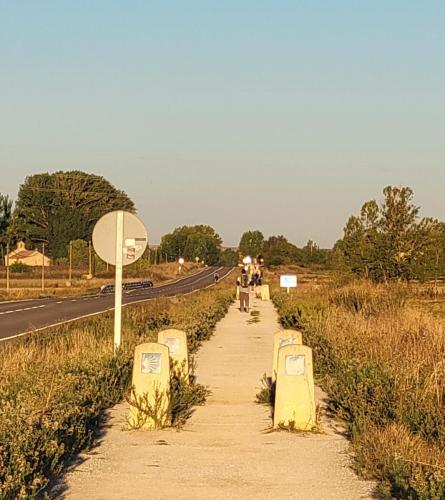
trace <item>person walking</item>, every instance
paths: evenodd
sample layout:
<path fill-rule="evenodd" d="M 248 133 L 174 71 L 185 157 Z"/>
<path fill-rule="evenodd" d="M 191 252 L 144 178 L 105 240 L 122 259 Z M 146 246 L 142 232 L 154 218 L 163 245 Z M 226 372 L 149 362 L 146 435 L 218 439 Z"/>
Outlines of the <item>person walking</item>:
<path fill-rule="evenodd" d="M 249 312 L 249 301 L 250 297 L 249 292 L 249 277 L 247 273 L 247 270 L 243 268 L 241 272 L 241 276 L 238 280 L 239 286 L 240 308 L 240 312 Z"/>

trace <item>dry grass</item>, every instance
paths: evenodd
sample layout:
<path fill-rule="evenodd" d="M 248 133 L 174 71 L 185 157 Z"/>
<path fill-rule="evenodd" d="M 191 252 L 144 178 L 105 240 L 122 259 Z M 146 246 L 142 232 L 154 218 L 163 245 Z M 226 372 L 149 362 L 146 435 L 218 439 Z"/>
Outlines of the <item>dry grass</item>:
<path fill-rule="evenodd" d="M 97 429 L 103 421 L 104 410 L 121 400 L 130 390 L 134 345 L 148 341 L 155 341 L 159 330 L 167 327 L 184 329 L 187 333 L 190 353 L 194 353 L 202 342 L 210 337 L 218 320 L 222 318 L 233 298 L 233 285 L 224 281 L 216 287 L 191 295 L 130 306 L 123 311 L 123 346 L 115 356 L 113 352 L 113 320 L 112 313 L 49 329 L 45 332 L 22 338 L 13 343 L 0 346 L 0 498 L 34 498 L 40 496 L 51 475 L 60 472 L 62 464 L 80 450 L 89 447 L 97 437 Z M 191 405 L 201 404 L 206 393 L 203 387 L 182 384 L 172 379 L 173 402 L 172 419 L 178 426 L 189 416 Z"/>
<path fill-rule="evenodd" d="M 330 395 L 332 409 L 348 421 L 352 439 L 357 453 L 357 466 L 363 473 L 381 479 L 383 496 L 399 498 L 445 498 L 445 330 L 443 321 L 426 311 L 413 306 L 413 297 L 419 297 L 417 286 L 413 292 L 410 287 L 376 285 L 361 282 L 347 284 L 342 287 L 330 287 L 312 291 L 298 292 L 289 297 L 282 293 L 274 296 L 284 325 L 303 328 L 304 341 L 313 348 L 315 369 L 321 383 Z"/>

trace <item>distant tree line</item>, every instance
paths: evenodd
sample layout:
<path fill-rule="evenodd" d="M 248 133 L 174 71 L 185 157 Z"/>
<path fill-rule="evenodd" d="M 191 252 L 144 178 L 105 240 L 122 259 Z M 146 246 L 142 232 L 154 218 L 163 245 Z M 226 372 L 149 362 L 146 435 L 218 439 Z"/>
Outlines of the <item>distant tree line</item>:
<path fill-rule="evenodd" d="M 388 186 L 383 191 L 384 199 L 380 206 L 375 200 L 367 201 L 362 207 L 359 215 L 349 217 L 344 230 L 344 236 L 334 245 L 333 260 L 334 266 L 339 270 L 377 281 L 401 280 L 420 279 L 418 280 L 435 279 L 445 276 L 445 223 L 431 218 L 419 218 L 419 207 L 413 204 L 413 190 L 408 187 L 396 187 Z"/>
<path fill-rule="evenodd" d="M 45 173 L 28 176 L 19 188 L 15 206 L 9 197 L 0 194 L 0 241 L 1 257 L 5 256 L 7 244 L 12 247 L 19 240 L 24 240 L 28 248 L 40 249 L 45 243 L 45 252 L 56 262 L 67 264 L 69 253 L 69 245 L 72 241 L 72 262 L 74 267 L 84 266 L 88 261 L 88 242 L 91 238 L 93 228 L 98 219 L 107 212 L 120 209 L 135 212 L 134 204 L 127 194 L 116 188 L 103 177 L 78 171 L 60 171 L 52 174 Z M 189 261 L 198 261 L 210 265 L 220 264 L 230 266 L 237 266 L 242 258 L 247 255 L 254 257 L 262 255 L 267 265 L 297 264 L 304 266 L 317 265 L 326 266 L 329 260 L 329 251 L 321 249 L 310 240 L 302 249 L 289 242 L 284 236 L 271 236 L 266 240 L 259 230 L 246 231 L 242 236 L 237 249 L 222 249 L 222 239 L 213 227 L 207 225 L 179 226 L 162 237 L 160 248 L 152 252 L 148 249 L 142 260 L 148 265 L 155 262 L 176 261 L 180 256 Z"/>
<path fill-rule="evenodd" d="M 267 265 L 274 266 L 294 264 L 302 266 L 310 266 L 312 265 L 325 266 L 329 265 L 330 255 L 330 251 L 325 249 L 320 249 L 314 241 L 309 240 L 305 246 L 300 248 L 289 242 L 285 236 L 281 235 L 275 236 L 271 236 L 266 240 L 260 230 L 246 231 L 242 236 L 239 245 L 239 253 L 243 256 L 248 256 L 254 257 L 261 255 Z"/>

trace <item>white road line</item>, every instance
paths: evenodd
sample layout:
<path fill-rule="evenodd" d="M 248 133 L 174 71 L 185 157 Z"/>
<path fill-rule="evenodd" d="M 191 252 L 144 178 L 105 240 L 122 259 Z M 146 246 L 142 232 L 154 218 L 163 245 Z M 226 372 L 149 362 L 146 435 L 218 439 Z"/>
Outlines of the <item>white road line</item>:
<path fill-rule="evenodd" d="M 44 305 L 40 305 L 38 306 L 31 307 L 25 308 L 15 309 L 7 311 L 0 312 L 0 315 L 15 313 L 17 312 L 21 312 L 29 310 L 41 308 L 46 306 Z"/>
<path fill-rule="evenodd" d="M 0 338 L 0 343 L 4 341 L 10 340 L 21 337 L 27 335 L 40 332 L 49 328 L 60 326 L 69 323 L 87 318 L 96 316 L 112 310 L 114 309 L 114 307 L 110 307 L 104 310 L 88 314 L 82 316 L 41 327 L 33 330 L 29 330 L 25 332 L 8 337 Z M 131 305 L 150 301 L 155 300 L 160 297 L 155 295 L 155 297 L 133 301 L 122 305 L 124 307 Z M 182 296 L 191 295 L 204 289 L 204 288 L 198 288 L 189 292 L 181 294 Z M 229 276 L 235 269 L 232 269 L 219 279 L 222 280 Z M 45 307 L 45 304 L 40 306 L 36 306 L 30 309 Z M 211 283 L 210 285 L 205 288 L 210 288 L 211 286 L 215 286 L 215 283 Z M 70 300 L 75 303 L 76 299 L 75 299 Z M 175 296 L 170 296 L 165 298 L 171 298 Z"/>

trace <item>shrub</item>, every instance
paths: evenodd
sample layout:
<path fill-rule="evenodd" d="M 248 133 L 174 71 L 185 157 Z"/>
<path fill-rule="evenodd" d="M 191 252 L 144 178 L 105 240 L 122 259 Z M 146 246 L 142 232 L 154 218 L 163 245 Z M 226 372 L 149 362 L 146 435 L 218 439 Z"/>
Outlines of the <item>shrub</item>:
<path fill-rule="evenodd" d="M 14 273 L 28 273 L 32 271 L 32 267 L 24 263 L 20 262 L 13 262 L 9 267 L 11 272 Z"/>

